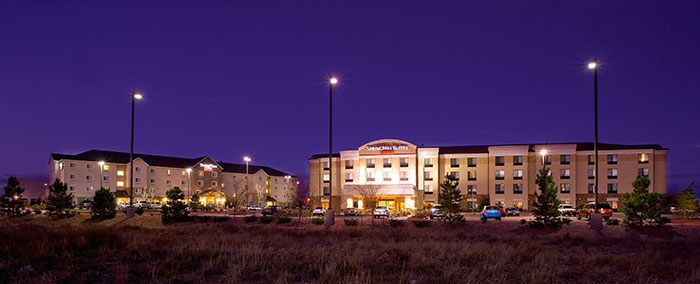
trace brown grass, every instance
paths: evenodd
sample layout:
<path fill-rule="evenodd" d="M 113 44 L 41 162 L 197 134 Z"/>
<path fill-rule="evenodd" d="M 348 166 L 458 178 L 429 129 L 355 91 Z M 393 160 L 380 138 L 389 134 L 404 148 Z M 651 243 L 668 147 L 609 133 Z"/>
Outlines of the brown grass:
<path fill-rule="evenodd" d="M 290 224 L 246 224 L 241 220 L 218 223 L 191 223 L 163 226 L 158 216 L 142 216 L 129 220 L 121 218 L 100 222 L 86 221 L 87 217 L 78 216 L 65 220 L 51 221 L 42 216 L 0 221 L 0 279 L 13 283 L 330 283 L 653 283 L 700 283 L 700 239 L 700 226 L 678 226 L 631 231 L 618 227 L 607 227 L 602 235 L 592 233 L 585 224 L 575 224 L 558 231 L 545 232 L 530 229 L 515 222 L 469 222 L 464 226 L 456 228 L 437 225 L 426 228 L 415 228 L 411 223 L 399 228 L 391 228 L 383 221 L 372 227 L 365 223 L 359 227 L 345 227 L 341 222 L 327 232 L 322 226 Z"/>

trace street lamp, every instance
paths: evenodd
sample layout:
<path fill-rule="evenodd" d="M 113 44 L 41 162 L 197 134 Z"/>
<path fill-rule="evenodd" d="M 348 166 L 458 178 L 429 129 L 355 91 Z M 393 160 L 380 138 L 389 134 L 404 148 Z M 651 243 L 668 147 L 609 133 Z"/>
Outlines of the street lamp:
<path fill-rule="evenodd" d="M 105 163 L 104 161 L 99 161 L 98 164 L 100 167 L 100 174 L 101 172 L 100 179 L 100 189 L 102 189 L 103 183 L 102 185 L 103 181 L 103 170 Z"/>
<path fill-rule="evenodd" d="M 595 130 L 594 150 L 594 207 L 596 213 L 598 209 L 598 193 L 599 189 L 598 168 L 598 97 L 597 76 L 598 72 L 597 63 L 597 59 L 592 60 L 588 65 L 589 69 L 593 70 L 594 74 L 594 132 Z"/>
<path fill-rule="evenodd" d="M 191 180 L 190 176 L 191 176 L 190 174 L 192 170 L 191 168 L 187 168 L 186 170 L 188 177 L 188 197 L 189 197 L 191 192 L 189 191 L 191 191 L 190 180 Z"/>
<path fill-rule="evenodd" d="M 245 176 L 246 182 L 245 186 L 246 194 L 250 195 L 249 188 L 249 163 L 251 160 L 251 158 L 247 156 L 243 157 L 244 162 L 245 160 L 246 166 L 246 178 Z M 248 200 L 245 201 L 248 203 L 249 203 Z M 245 198 L 247 199 L 249 198 Z"/>
<path fill-rule="evenodd" d="M 329 203 L 327 212 L 326 217 L 326 227 L 330 226 L 334 224 L 334 213 L 332 209 L 332 188 L 333 184 L 332 167 L 333 167 L 332 162 L 332 98 L 333 86 L 338 83 L 338 79 L 330 75 L 329 82 Z"/>
<path fill-rule="evenodd" d="M 134 136 L 134 128 L 135 106 L 135 101 L 144 98 L 141 94 L 136 92 L 132 92 L 131 95 L 132 102 L 131 115 L 131 132 L 130 155 L 129 163 L 130 173 L 129 180 L 130 194 L 129 201 L 130 205 L 129 208 L 132 212 L 127 212 L 127 217 L 129 218 L 133 217 L 133 212 L 135 212 L 133 208 L 133 179 L 134 181 L 133 172 L 133 158 Z"/>
<path fill-rule="evenodd" d="M 541 149 L 539 153 L 542 157 L 542 163 L 544 169 L 545 163 L 545 158 L 548 152 L 546 149 Z"/>

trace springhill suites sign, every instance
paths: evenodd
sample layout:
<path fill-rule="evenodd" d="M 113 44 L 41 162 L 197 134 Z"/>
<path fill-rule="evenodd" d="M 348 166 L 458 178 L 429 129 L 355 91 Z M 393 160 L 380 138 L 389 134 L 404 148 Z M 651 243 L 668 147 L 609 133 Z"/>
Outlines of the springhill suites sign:
<path fill-rule="evenodd" d="M 367 152 L 368 151 L 379 151 L 381 155 L 382 154 L 386 154 L 393 153 L 396 151 L 404 150 L 408 150 L 409 149 L 408 145 L 402 144 L 376 144 L 374 145 L 370 145 L 366 147 Z"/>

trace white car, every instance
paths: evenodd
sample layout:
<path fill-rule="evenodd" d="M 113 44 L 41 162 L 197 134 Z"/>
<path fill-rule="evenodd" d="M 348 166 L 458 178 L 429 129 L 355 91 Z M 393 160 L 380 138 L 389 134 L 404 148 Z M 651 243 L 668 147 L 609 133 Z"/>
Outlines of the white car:
<path fill-rule="evenodd" d="M 146 209 L 150 207 L 150 203 L 147 201 L 141 200 L 134 204 L 134 207 Z"/>
<path fill-rule="evenodd" d="M 562 216 L 576 216 L 577 210 L 570 204 L 561 204 L 558 209 Z"/>
<path fill-rule="evenodd" d="M 261 212 L 262 210 L 263 209 L 258 206 L 249 206 L 247 209 L 252 212 Z"/>
<path fill-rule="evenodd" d="M 161 202 L 157 201 L 152 203 L 152 208 L 157 209 L 163 208 L 162 207 L 163 204 Z"/>
<path fill-rule="evenodd" d="M 124 210 L 129 207 L 129 203 L 127 202 L 123 202 L 119 203 L 116 209 L 119 210 Z"/>
<path fill-rule="evenodd" d="M 373 216 L 373 218 L 390 218 L 392 215 L 392 213 L 390 209 L 386 206 L 377 206 L 374 211 Z"/>
<path fill-rule="evenodd" d="M 324 216 L 326 211 L 325 208 L 321 207 L 316 207 L 312 212 L 312 216 Z"/>

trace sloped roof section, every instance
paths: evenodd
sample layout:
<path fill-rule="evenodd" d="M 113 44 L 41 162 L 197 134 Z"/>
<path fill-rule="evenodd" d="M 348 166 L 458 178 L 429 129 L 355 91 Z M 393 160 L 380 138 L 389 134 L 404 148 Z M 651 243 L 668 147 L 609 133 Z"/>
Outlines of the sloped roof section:
<path fill-rule="evenodd" d="M 268 175 L 275 176 L 288 176 L 286 175 L 293 176 L 285 172 L 278 170 L 266 166 L 248 165 L 248 174 L 252 174 L 256 173 L 261 170 L 265 171 Z M 236 164 L 232 163 L 218 162 L 223 167 L 223 171 L 227 172 L 240 173 L 246 173 L 246 164 Z"/>

